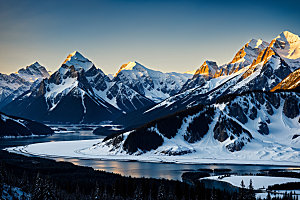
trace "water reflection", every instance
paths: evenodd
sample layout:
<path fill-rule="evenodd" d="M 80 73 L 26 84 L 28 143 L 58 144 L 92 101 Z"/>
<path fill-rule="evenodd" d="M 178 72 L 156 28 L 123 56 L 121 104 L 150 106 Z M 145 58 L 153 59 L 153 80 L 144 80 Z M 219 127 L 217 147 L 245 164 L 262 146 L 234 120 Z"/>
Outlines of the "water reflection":
<path fill-rule="evenodd" d="M 211 170 L 220 169 L 231 169 L 231 173 L 243 174 L 244 173 L 253 173 L 253 174 L 261 172 L 261 170 L 278 169 L 287 170 L 292 168 L 281 166 L 255 165 L 238 165 L 222 164 L 218 165 L 214 164 L 213 165 L 205 164 L 182 164 L 160 163 L 132 162 L 121 161 L 99 160 L 87 160 L 64 158 L 58 158 L 54 160 L 60 161 L 64 161 L 71 162 L 77 165 L 94 167 L 94 169 L 99 170 L 120 174 L 124 176 L 138 177 L 157 178 L 161 178 L 177 180 L 182 180 L 181 177 L 182 173 L 188 171 L 195 171 L 201 169 L 207 169 Z M 300 170 L 300 168 L 294 167 L 293 166 L 292 170 Z"/>
<path fill-rule="evenodd" d="M 61 161 L 72 162 L 73 164 L 92 167 L 97 170 L 101 170 L 109 172 L 117 173 L 125 176 L 140 177 L 173 179 L 176 180 L 181 180 L 181 176 L 183 172 L 188 171 L 192 171 L 202 169 L 214 170 L 217 169 L 231 169 L 231 172 L 240 174 L 245 173 L 252 173 L 254 174 L 260 172 L 260 170 L 278 169 L 289 170 L 300 170 L 300 167 L 285 167 L 273 166 L 251 165 L 228 165 L 222 164 L 218 165 L 214 164 L 208 165 L 210 164 L 182 164 L 160 163 L 151 163 L 130 161 L 130 162 L 121 161 L 99 160 L 82 159 L 68 158 L 52 158 L 57 161 Z M 81 130 L 80 127 L 72 126 L 67 126 L 67 131 L 52 135 L 53 136 L 34 138 L 8 139 L 0 140 L 0 148 L 4 148 L 10 146 L 28 145 L 29 144 L 41 142 L 67 141 L 76 140 L 81 140 L 103 138 L 102 136 L 93 135 L 92 130 Z"/>

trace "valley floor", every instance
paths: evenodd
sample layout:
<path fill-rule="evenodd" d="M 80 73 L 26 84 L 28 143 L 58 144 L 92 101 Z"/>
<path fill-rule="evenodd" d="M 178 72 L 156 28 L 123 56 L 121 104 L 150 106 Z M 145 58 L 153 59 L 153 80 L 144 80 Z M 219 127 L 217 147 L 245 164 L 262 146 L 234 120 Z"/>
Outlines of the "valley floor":
<path fill-rule="evenodd" d="M 6 150 L 10 152 L 27 155 L 52 158 L 63 157 L 68 158 L 72 158 L 106 160 L 133 160 L 151 162 L 170 162 L 175 163 L 198 164 L 254 164 L 273 165 L 300 166 L 300 160 L 299 151 L 279 145 L 273 144 L 262 148 L 256 143 L 252 143 L 245 148 L 238 152 L 234 152 L 224 151 L 224 149 L 216 149 L 216 145 L 205 146 L 202 148 L 199 147 L 195 152 L 189 154 L 178 156 L 169 156 L 156 153 L 154 150 L 140 155 L 129 155 L 122 152 L 111 152 L 109 147 L 100 144 L 101 144 L 102 139 L 96 139 L 92 140 L 64 141 L 54 142 L 38 143 L 25 146 L 21 146 L 8 148 Z M 258 151 L 254 149 L 261 149 Z"/>

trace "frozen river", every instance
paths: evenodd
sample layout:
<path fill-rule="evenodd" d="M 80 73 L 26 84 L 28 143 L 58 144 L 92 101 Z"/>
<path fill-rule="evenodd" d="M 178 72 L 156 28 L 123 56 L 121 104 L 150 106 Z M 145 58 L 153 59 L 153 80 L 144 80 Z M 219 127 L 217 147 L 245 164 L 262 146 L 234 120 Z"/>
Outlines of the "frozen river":
<path fill-rule="evenodd" d="M 242 174 L 245 173 L 257 173 L 263 170 L 275 169 L 290 170 L 300 170 L 300 168 L 284 166 L 264 165 L 253 165 L 219 164 L 186 164 L 164 163 L 154 163 L 148 162 L 128 161 L 105 160 L 95 159 L 90 159 L 76 158 L 60 156 L 61 157 L 50 157 L 58 161 L 66 161 L 77 165 L 93 167 L 94 169 L 121 174 L 125 176 L 140 177 L 163 178 L 168 179 L 181 180 L 182 173 L 189 171 L 195 171 L 201 169 L 230 169 L 232 173 Z M 104 137 L 93 135 L 91 130 L 82 130 L 82 127 L 74 126 L 64 127 L 67 131 L 62 131 L 61 133 L 57 133 L 51 136 L 35 138 L 2 139 L 0 142 L 1 149 L 11 146 L 22 146 L 34 143 L 62 141 L 66 141 L 100 139 Z"/>

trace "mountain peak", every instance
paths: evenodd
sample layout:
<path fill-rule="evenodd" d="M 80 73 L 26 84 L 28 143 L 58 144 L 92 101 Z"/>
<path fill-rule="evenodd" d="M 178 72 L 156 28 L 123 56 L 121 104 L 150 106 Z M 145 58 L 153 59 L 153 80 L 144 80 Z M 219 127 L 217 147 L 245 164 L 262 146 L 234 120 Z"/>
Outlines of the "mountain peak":
<path fill-rule="evenodd" d="M 75 52 L 70 53 L 67 57 L 65 61 L 62 63 L 64 64 L 71 60 L 72 58 L 75 59 L 87 60 L 87 58 L 85 58 L 82 54 L 77 51 L 73 51 Z"/>
<path fill-rule="evenodd" d="M 213 76 L 216 72 L 218 70 L 218 66 L 216 62 L 212 61 L 206 60 L 195 73 L 194 76 L 198 75 Z"/>
<path fill-rule="evenodd" d="M 229 64 L 241 63 L 240 64 L 240 66 L 236 69 L 239 69 L 252 63 L 253 61 L 258 55 L 261 51 L 269 46 L 269 43 L 266 42 L 261 39 L 252 39 L 242 47 L 236 54 L 233 59 Z"/>
<path fill-rule="evenodd" d="M 292 59 L 299 59 L 300 57 L 300 40 L 299 36 L 288 31 L 284 31 L 278 35 L 275 39 L 273 39 L 270 46 L 276 49 L 276 52 L 281 56 L 285 58 Z"/>
<path fill-rule="evenodd" d="M 249 47 L 250 47 L 254 49 L 255 48 L 264 48 L 269 45 L 264 41 L 261 39 L 256 40 L 258 39 L 252 39 L 244 46 Z"/>
<path fill-rule="evenodd" d="M 37 60 L 36 62 L 35 62 L 27 67 L 34 66 L 40 67 L 41 66 L 38 62 Z"/>
<path fill-rule="evenodd" d="M 48 78 L 50 76 L 48 72 L 45 67 L 44 67 L 37 62 L 34 62 L 34 63 L 24 68 L 19 69 L 17 73 L 19 77 L 20 77 L 27 81 L 32 82 L 36 81 L 38 79 Z"/>
<path fill-rule="evenodd" d="M 295 34 L 288 31 L 283 31 L 283 32 L 279 34 L 276 38 L 276 39 L 280 39 L 289 43 L 294 43 L 300 40 L 298 35 Z"/>
<path fill-rule="evenodd" d="M 123 65 L 122 65 L 120 69 L 125 70 L 132 70 L 135 65 L 136 67 L 137 63 L 135 61 L 133 62 L 128 62 L 127 64 Z"/>
<path fill-rule="evenodd" d="M 62 63 L 68 66 L 74 66 L 76 70 L 83 69 L 86 71 L 88 71 L 93 65 L 94 64 L 80 53 L 77 51 L 75 51 L 73 52 L 67 56 L 66 60 Z"/>
<path fill-rule="evenodd" d="M 132 61 L 128 62 L 127 64 L 123 64 L 115 75 L 116 76 L 123 70 L 128 70 L 139 69 L 144 69 L 144 70 L 148 69 L 139 63 L 135 61 L 132 62 Z"/>

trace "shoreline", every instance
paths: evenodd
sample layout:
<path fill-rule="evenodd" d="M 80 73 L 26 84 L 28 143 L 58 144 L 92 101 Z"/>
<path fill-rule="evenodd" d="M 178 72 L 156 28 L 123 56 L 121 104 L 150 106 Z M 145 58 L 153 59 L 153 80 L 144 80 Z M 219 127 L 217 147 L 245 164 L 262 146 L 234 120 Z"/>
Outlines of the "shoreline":
<path fill-rule="evenodd" d="M 5 148 L 1 150 L 3 150 L 12 153 L 19 154 L 30 157 L 37 157 L 49 159 L 60 159 L 58 158 L 69 159 L 87 160 L 96 161 L 109 161 L 128 162 L 132 162 L 166 164 L 171 164 L 194 165 L 232 165 L 241 166 L 245 165 L 250 166 L 269 166 L 288 167 L 292 167 L 296 169 L 300 169 L 300 163 L 296 162 L 264 160 L 232 160 L 226 159 L 222 160 L 220 159 L 216 159 L 202 158 L 196 161 L 185 160 L 185 159 L 180 160 L 179 161 L 180 157 L 169 156 L 159 157 L 155 157 L 151 156 L 146 159 L 146 156 L 142 157 L 134 155 L 98 155 L 98 156 L 90 154 L 80 154 L 80 151 L 87 148 L 76 149 L 73 153 L 79 156 L 77 156 L 50 154 L 36 153 L 32 152 L 24 151 L 24 149 L 31 145 L 26 145 L 24 146 L 20 146 Z M 32 145 L 37 145 L 48 143 L 53 143 L 51 142 L 45 142 L 41 143 L 36 143 Z M 77 140 L 70 142 L 79 142 Z M 89 140 L 81 140 L 84 141 L 91 141 Z M 66 142 L 65 140 L 61 142 Z"/>

